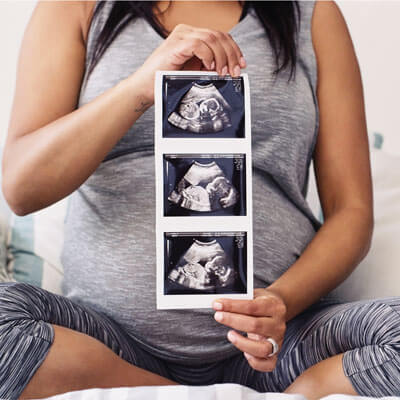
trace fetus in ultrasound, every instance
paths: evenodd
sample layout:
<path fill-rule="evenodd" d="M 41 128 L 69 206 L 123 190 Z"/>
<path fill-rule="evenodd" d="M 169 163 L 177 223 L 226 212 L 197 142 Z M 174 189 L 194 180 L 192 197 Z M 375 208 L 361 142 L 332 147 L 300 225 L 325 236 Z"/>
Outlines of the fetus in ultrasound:
<path fill-rule="evenodd" d="M 168 195 L 168 200 L 186 209 L 203 212 L 215 211 L 232 206 L 238 201 L 239 197 L 238 191 L 226 177 L 224 173 L 215 161 L 204 164 L 194 161 L 175 189 Z"/>
<path fill-rule="evenodd" d="M 168 277 L 169 279 L 188 288 L 203 290 L 225 287 L 234 283 L 236 275 L 235 271 L 232 267 L 232 263 L 220 244 L 215 239 L 209 242 L 205 242 L 194 239 L 193 243 L 180 259 L 176 267 L 169 272 Z"/>
<path fill-rule="evenodd" d="M 213 83 L 205 84 L 200 84 L 195 82 L 189 90 L 180 101 L 176 110 L 169 115 L 168 120 L 172 125 L 184 130 L 196 133 L 213 133 L 218 132 L 231 126 L 231 119 L 230 117 L 231 107 L 215 86 Z"/>

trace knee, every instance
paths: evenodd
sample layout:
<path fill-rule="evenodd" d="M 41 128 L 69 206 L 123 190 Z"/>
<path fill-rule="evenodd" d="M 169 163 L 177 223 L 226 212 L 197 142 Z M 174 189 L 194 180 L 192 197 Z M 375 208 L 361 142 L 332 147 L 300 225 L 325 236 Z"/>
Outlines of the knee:
<path fill-rule="evenodd" d="M 377 328 L 378 344 L 386 349 L 386 351 L 390 353 L 392 357 L 398 359 L 397 364 L 399 363 L 400 351 L 400 312 L 399 314 L 400 299 L 398 299 L 397 304 L 385 303 L 387 311 L 380 321 L 376 321 Z"/>
<path fill-rule="evenodd" d="M 0 316 L 3 318 L 8 316 L 9 317 L 13 316 L 14 318 L 20 316 L 26 318 L 32 312 L 33 308 L 32 306 L 37 304 L 39 299 L 35 295 L 35 287 L 26 283 L 18 282 L 5 282 L 0 284 Z"/>
<path fill-rule="evenodd" d="M 356 306 L 348 308 L 348 318 L 345 326 L 350 323 L 352 334 L 349 340 L 356 341 L 356 347 L 361 347 L 369 345 L 386 345 L 399 343 L 400 335 L 400 307 L 398 311 L 388 299 L 378 299 L 374 300 L 366 300 L 361 302 Z M 344 330 L 344 334 L 348 334 L 347 330 Z M 400 297 L 397 302 L 400 305 Z"/>
<path fill-rule="evenodd" d="M 384 299 L 376 301 L 377 307 L 369 319 L 370 333 L 371 339 L 374 339 L 376 345 L 388 346 L 400 352 L 400 299 L 399 297 L 395 303 L 389 299 Z"/>
<path fill-rule="evenodd" d="M 51 329 L 46 322 L 46 307 L 40 294 L 40 290 L 33 285 L 20 282 L 5 282 L 0 284 L 0 335 L 3 336 L 9 331 L 17 329 L 26 335 L 37 336 L 50 341 L 52 340 L 52 334 Z"/>

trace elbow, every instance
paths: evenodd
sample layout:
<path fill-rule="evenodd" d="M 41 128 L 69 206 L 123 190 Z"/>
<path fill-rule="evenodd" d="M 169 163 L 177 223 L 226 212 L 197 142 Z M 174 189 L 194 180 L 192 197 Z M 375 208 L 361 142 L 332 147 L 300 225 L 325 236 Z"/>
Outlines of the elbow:
<path fill-rule="evenodd" d="M 361 260 L 365 258 L 369 252 L 372 246 L 373 235 L 374 227 L 374 217 L 373 210 L 366 210 L 365 218 L 364 220 L 365 224 L 364 233 L 365 231 L 365 235 L 364 244 L 361 253 Z"/>
<path fill-rule="evenodd" d="M 1 188 L 4 199 L 13 213 L 19 216 L 24 216 L 38 210 L 37 206 L 37 191 L 34 189 L 36 185 L 37 173 L 27 161 L 27 158 L 21 156 L 26 151 L 19 146 L 15 140 L 8 140 L 3 151 L 1 165 Z"/>
<path fill-rule="evenodd" d="M 26 197 L 21 189 L 21 185 L 18 184 L 18 180 L 14 177 L 11 177 L 9 173 L 5 173 L 5 169 L 3 167 L 3 174 L 1 183 L 3 196 L 6 201 L 12 212 L 19 216 L 24 216 L 34 211 L 28 207 L 28 202 L 26 201 Z"/>

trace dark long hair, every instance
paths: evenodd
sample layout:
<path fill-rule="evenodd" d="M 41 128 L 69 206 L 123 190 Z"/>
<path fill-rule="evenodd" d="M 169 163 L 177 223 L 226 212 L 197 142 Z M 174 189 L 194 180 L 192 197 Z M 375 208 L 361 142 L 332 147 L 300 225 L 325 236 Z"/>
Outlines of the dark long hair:
<path fill-rule="evenodd" d="M 290 73 L 289 80 L 294 75 L 296 66 L 296 43 L 300 20 L 300 9 L 297 1 L 243 1 L 239 0 L 239 4 L 243 4 L 245 13 L 250 5 L 253 7 L 265 30 L 268 37 L 275 56 L 276 68 L 273 73 L 276 75 L 286 68 L 290 67 Z M 109 45 L 128 23 L 135 18 L 140 17 L 145 18 L 148 22 L 161 36 L 166 37 L 169 33 L 159 22 L 153 12 L 153 8 L 155 1 L 111 1 L 113 4 L 109 15 L 100 34 L 96 39 L 94 45 L 94 50 L 92 58 L 89 62 L 88 71 L 88 76 Z M 103 1 L 98 2 L 93 14 L 92 20 L 105 4 Z"/>

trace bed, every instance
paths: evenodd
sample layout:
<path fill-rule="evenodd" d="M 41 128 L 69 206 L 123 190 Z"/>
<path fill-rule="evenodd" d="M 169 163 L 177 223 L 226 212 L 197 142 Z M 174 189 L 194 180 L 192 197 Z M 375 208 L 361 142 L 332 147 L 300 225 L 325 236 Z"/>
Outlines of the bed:
<path fill-rule="evenodd" d="M 305 396 L 294 394 L 268 393 L 259 393 L 251 389 L 235 384 L 217 384 L 209 386 L 199 386 L 195 387 L 183 386 L 140 387 L 136 388 L 93 389 L 66 393 L 48 398 L 52 400 L 90 400 L 94 399 L 103 400 L 168 400 L 172 399 L 177 400 L 275 400 L 305 400 Z M 373 399 L 368 397 L 354 396 L 350 396 L 337 394 L 324 397 L 323 400 L 350 400 L 355 399 L 360 400 Z M 400 397 L 387 397 L 387 399 L 400 399 Z"/>

